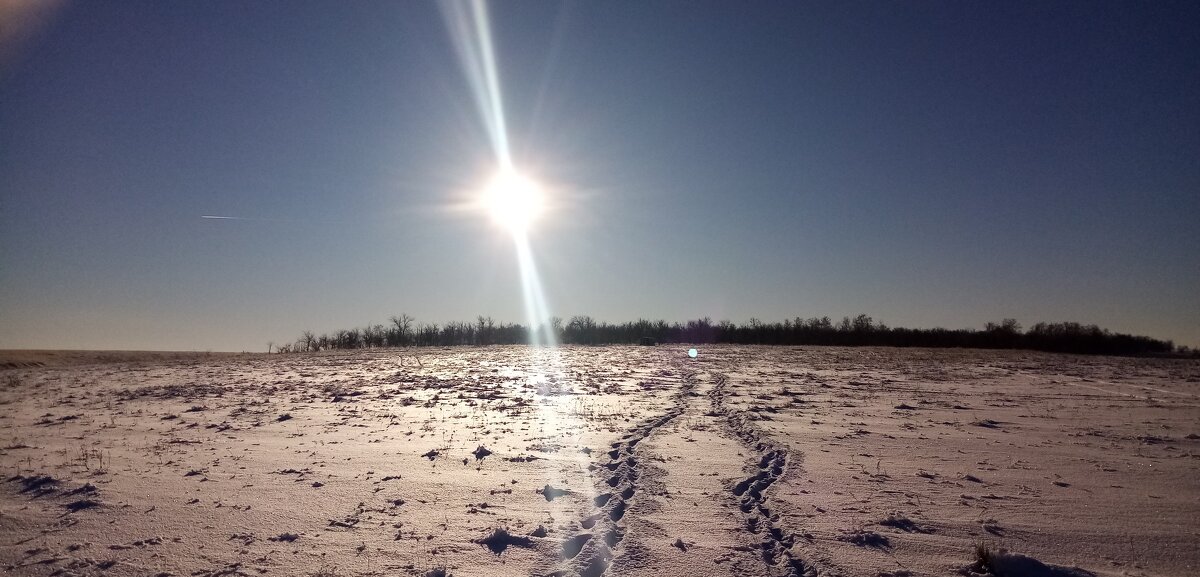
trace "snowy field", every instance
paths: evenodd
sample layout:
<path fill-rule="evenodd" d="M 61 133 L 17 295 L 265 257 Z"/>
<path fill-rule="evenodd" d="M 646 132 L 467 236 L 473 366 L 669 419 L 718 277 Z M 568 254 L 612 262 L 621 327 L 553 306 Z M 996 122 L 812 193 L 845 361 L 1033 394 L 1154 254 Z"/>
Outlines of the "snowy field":
<path fill-rule="evenodd" d="M 613 347 L 545 349 L 518 347 L 389 350 L 292 355 L 0 352 L 0 564 L 8 575 L 323 576 L 764 576 L 797 575 L 895 577 L 910 575 L 1185 576 L 1200 574 L 1200 361 L 1067 356 L 1017 351 L 702 346 L 694 360 L 682 346 Z M 979 544 L 992 551 L 990 568 L 976 562 Z"/>

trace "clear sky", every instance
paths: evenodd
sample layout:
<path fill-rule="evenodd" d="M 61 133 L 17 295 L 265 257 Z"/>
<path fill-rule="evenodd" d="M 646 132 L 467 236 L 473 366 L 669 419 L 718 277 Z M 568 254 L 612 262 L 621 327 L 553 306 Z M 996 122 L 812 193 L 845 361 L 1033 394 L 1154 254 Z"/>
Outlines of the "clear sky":
<path fill-rule="evenodd" d="M 610 320 L 765 319 L 867 313 L 894 326 L 963 328 L 1011 316 L 1024 322 L 1073 320 L 1200 346 L 1200 5 L 1195 2 L 503 2 L 489 7 L 495 56 L 514 163 L 546 187 L 556 206 L 533 227 L 530 238 L 552 313 Z M 26 34 L 8 35 L 0 67 L 0 348 L 265 350 L 267 342 L 366 324 L 404 311 L 422 321 L 466 320 L 481 314 L 523 323 L 520 281 L 511 239 L 481 214 L 451 209 L 493 174 L 495 158 L 438 4 L 421 2 L 78 2 L 65 4 Z"/>

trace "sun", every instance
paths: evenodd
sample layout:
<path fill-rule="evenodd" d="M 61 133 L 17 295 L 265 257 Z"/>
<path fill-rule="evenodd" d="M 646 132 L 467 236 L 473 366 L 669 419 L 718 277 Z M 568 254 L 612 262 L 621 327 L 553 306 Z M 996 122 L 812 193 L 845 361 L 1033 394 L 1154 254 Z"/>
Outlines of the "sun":
<path fill-rule="evenodd" d="M 542 188 L 534 181 L 512 170 L 504 170 L 495 177 L 483 193 L 483 203 L 488 213 L 497 224 L 515 234 L 525 233 L 531 225 L 545 210 L 545 198 Z"/>

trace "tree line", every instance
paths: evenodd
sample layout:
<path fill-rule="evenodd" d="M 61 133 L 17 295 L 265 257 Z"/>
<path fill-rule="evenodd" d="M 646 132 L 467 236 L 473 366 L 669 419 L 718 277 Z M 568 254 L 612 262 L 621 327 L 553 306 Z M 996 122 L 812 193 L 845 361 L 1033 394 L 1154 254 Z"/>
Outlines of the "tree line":
<path fill-rule="evenodd" d="M 544 341 L 546 336 L 552 336 L 557 343 L 587 345 L 681 343 L 714 343 L 784 345 L 876 346 L 903 347 L 1021 349 L 1067 353 L 1134 356 L 1179 354 L 1195 354 L 1186 347 L 1176 348 L 1172 341 L 1112 332 L 1097 326 L 1073 322 L 1037 323 L 1026 330 L 1014 319 L 987 323 L 983 329 L 914 329 L 888 326 L 864 314 L 833 321 L 828 317 L 797 318 L 774 322 L 763 322 L 754 318 L 742 324 L 725 321 L 714 322 L 707 317 L 682 323 L 641 319 L 622 323 L 599 322 L 587 315 L 571 317 L 565 324 L 556 316 L 547 325 L 532 328 L 514 323 L 496 322 L 490 317 L 479 316 L 474 322 L 420 323 L 407 314 L 390 317 L 388 324 L 377 323 L 318 335 L 306 330 L 295 342 L 276 346 L 269 342 L 267 350 L 286 353 L 393 347 L 516 344 Z"/>

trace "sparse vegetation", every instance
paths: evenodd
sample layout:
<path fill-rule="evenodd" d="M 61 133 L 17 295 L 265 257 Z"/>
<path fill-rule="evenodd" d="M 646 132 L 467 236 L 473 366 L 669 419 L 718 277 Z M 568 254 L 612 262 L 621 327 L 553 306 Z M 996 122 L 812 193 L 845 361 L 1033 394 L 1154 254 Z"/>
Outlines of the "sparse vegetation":
<path fill-rule="evenodd" d="M 1095 573 L 1075 567 L 1068 567 L 1044 563 L 1034 558 L 1000 549 L 994 552 L 986 543 L 977 542 L 974 549 L 974 562 L 962 571 L 963 575 L 997 577 L 1097 577 Z"/>
<path fill-rule="evenodd" d="M 986 543 L 981 541 L 976 543 L 974 550 L 974 562 L 971 568 L 974 571 L 982 573 L 991 573 L 995 554 Z"/>

